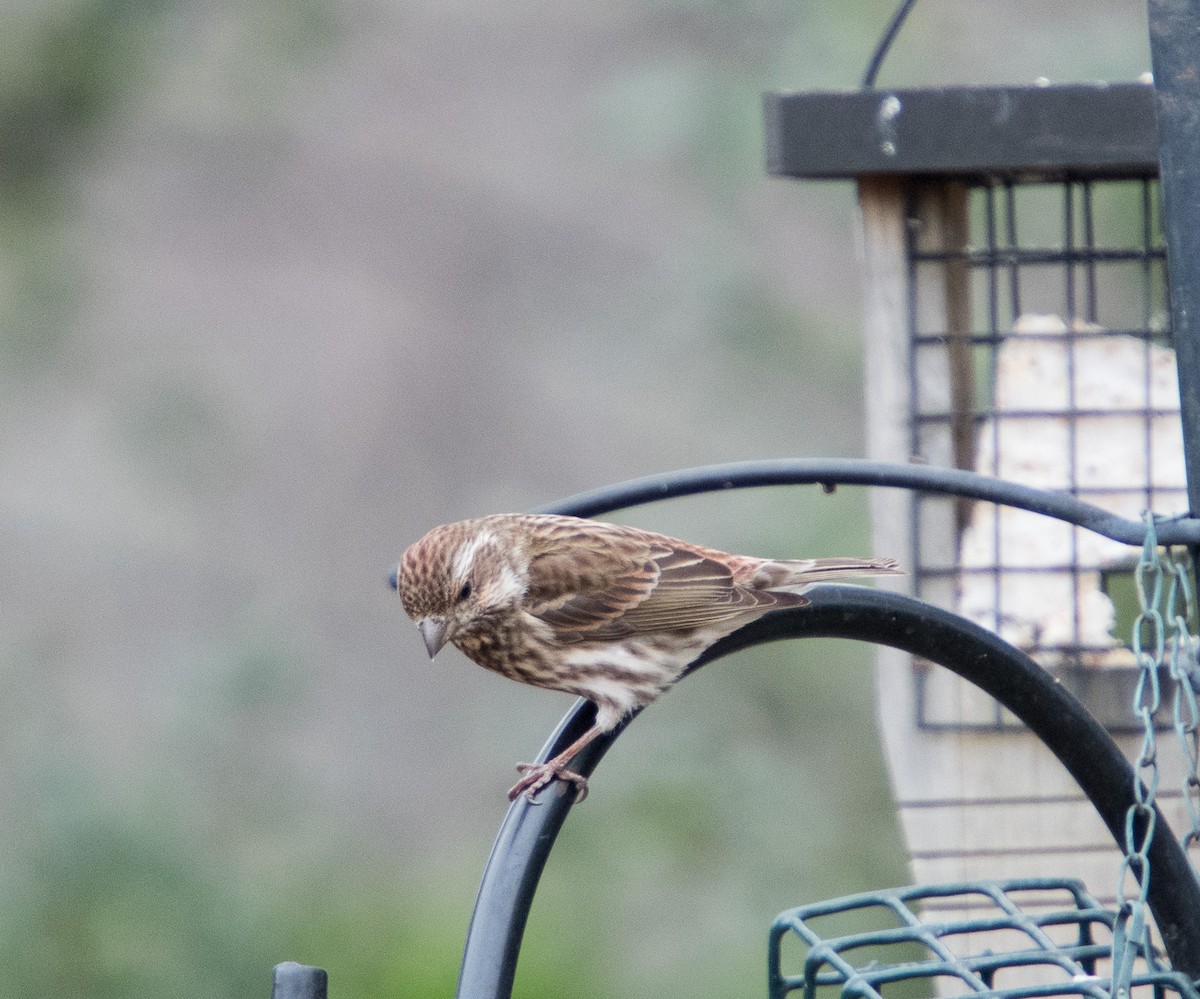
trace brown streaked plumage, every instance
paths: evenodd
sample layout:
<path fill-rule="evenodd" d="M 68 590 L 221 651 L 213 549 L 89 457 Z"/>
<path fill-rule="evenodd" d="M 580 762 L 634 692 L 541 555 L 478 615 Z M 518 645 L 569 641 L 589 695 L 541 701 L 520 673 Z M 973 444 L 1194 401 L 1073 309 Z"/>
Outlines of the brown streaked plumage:
<path fill-rule="evenodd" d="M 555 515 L 500 514 L 437 526 L 404 552 L 394 579 L 406 612 L 417 624 L 431 658 L 449 641 L 478 664 L 512 679 L 585 697 L 597 705 L 596 723 L 565 751 L 544 764 L 518 764 L 523 777 L 509 792 L 510 801 L 523 793 L 530 799 L 555 777 L 576 784 L 579 801 L 587 792 L 586 779 L 566 768 L 570 760 L 599 734 L 612 730 L 624 716 L 658 698 L 707 647 L 772 610 L 808 604 L 802 592 L 813 584 L 828 579 L 898 573 L 895 560 L 847 558 L 776 560 L 734 555 L 630 527 Z"/>

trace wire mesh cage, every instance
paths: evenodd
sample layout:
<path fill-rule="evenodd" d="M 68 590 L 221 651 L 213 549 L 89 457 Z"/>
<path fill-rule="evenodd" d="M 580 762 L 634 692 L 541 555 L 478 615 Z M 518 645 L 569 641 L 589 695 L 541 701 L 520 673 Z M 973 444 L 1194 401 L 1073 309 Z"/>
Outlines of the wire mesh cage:
<path fill-rule="evenodd" d="M 1029 485 L 1060 490 L 1134 520 L 1147 508 L 1166 515 L 1185 513 L 1187 502 L 1175 359 L 1170 343 L 1165 260 L 1157 182 L 1148 176 L 1024 181 L 1012 178 L 942 187 L 937 221 L 929 222 L 928 191 L 910 194 L 906 214 L 910 360 L 909 424 L 913 459 L 961 468 Z M 911 554 L 916 594 L 956 610 L 1022 648 L 1085 694 L 1094 710 L 1114 728 L 1128 723 L 1128 675 L 1135 662 L 1126 645 L 1137 606 L 1132 575 L 1137 553 L 1098 535 L 1022 510 L 918 494 L 912 498 Z M 935 691 L 925 684 L 918 706 L 923 724 L 948 723 Z M 953 724 L 1006 724 L 1001 712 L 984 710 L 972 717 L 953 716 Z M 1096 670 L 1119 671 L 1107 679 Z"/>
<path fill-rule="evenodd" d="M 1177 376 L 1171 338 L 1152 86 L 1132 83 L 773 96 L 768 105 L 771 169 L 790 176 L 855 178 L 862 206 L 869 453 L 875 458 L 929 463 L 1065 492 L 1132 520 L 1149 508 L 1159 515 L 1184 514 L 1188 505 Z M 913 593 L 995 631 L 1057 673 L 1110 728 L 1127 727 L 1134 670 L 1126 642 L 1138 607 L 1131 579 L 1137 551 L 1037 514 L 970 500 L 918 493 L 874 505 L 877 546 L 908 549 Z M 1007 728 L 1013 722 L 991 701 L 918 664 L 916 722 L 928 728 Z"/>
<path fill-rule="evenodd" d="M 903 995 L 984 995 L 1020 999 L 1027 997 L 1071 996 L 1109 999 L 1113 992 L 1110 960 L 1114 914 L 1100 906 L 1079 882 L 1068 879 L 1015 879 L 884 890 L 794 908 L 777 916 L 769 934 L 769 996 L 776 999 L 799 993 L 806 999 Z M 1128 995 L 1150 999 L 1175 996 L 1197 999 L 1198 994 L 1186 976 L 1162 971 L 1151 954 L 1137 953 Z M 979 934 L 986 933 L 987 947 L 978 946 Z"/>

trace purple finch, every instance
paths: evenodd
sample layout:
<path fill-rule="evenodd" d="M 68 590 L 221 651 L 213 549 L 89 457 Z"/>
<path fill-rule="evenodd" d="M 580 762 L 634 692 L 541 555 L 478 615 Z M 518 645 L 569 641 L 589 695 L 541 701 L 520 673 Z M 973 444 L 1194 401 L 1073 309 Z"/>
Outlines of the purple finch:
<path fill-rule="evenodd" d="M 831 558 L 776 560 L 734 555 L 629 527 L 564 516 L 501 514 L 437 526 L 405 551 L 393 580 L 408 615 L 416 622 L 431 659 L 448 641 L 479 665 L 512 679 L 585 697 L 597 707 L 594 725 L 567 749 L 546 763 L 517 765 L 523 776 L 509 792 L 510 801 L 523 793 L 530 800 L 554 778 L 574 783 L 580 801 L 587 792 L 586 778 L 566 768 L 573 757 L 599 735 L 612 730 L 629 712 L 649 704 L 670 687 L 705 648 L 773 610 L 803 606 L 809 602 L 801 593 L 814 583 L 835 578 L 898 573 L 892 559 Z"/>

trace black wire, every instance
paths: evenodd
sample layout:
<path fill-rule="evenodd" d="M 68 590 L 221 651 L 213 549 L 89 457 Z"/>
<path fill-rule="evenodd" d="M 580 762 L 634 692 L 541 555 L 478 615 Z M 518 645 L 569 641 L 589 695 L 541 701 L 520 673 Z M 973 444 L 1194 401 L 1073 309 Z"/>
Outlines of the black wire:
<path fill-rule="evenodd" d="M 873 89 L 879 70 L 904 22 L 918 0 L 901 0 L 897 7 L 887 28 L 879 41 L 863 78 L 862 85 L 863 89 Z"/>

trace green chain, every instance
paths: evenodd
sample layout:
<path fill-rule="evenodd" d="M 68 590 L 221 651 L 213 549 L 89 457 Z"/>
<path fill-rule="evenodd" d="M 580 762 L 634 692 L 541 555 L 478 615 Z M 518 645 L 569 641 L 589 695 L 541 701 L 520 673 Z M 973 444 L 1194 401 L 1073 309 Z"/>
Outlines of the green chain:
<path fill-rule="evenodd" d="M 1159 554 L 1153 516 L 1148 510 L 1145 514 L 1146 535 L 1135 577 L 1140 610 L 1132 629 L 1131 644 L 1139 670 L 1132 706 L 1135 717 L 1140 721 L 1143 736 L 1141 748 L 1135 765 L 1134 800 L 1126 814 L 1124 839 L 1125 855 L 1119 872 L 1116 893 L 1117 912 L 1112 945 L 1113 973 L 1113 994 L 1116 999 L 1128 999 L 1135 956 L 1140 952 L 1148 957 L 1152 954 L 1146 917 L 1146 902 L 1151 874 L 1148 852 L 1156 824 L 1155 801 L 1159 777 L 1154 717 L 1162 702 L 1157 669 L 1166 649 L 1166 631 L 1162 610 L 1164 571 Z M 1131 874 L 1139 887 L 1135 898 L 1126 898 L 1126 886 Z"/>
<path fill-rule="evenodd" d="M 1185 763 L 1181 793 L 1188 820 L 1188 828 L 1180 840 L 1185 851 L 1200 840 L 1200 778 L 1197 773 L 1200 756 L 1200 714 L 1195 687 L 1197 676 L 1196 643 L 1190 633 L 1188 621 L 1195 616 L 1195 598 L 1190 560 L 1186 556 L 1168 559 L 1168 570 L 1171 575 L 1165 613 L 1170 629 L 1170 647 L 1169 670 L 1173 688 L 1172 719 L 1180 747 L 1181 758 Z"/>
<path fill-rule="evenodd" d="M 1196 609 L 1189 557 L 1169 551 L 1160 556 L 1153 514 L 1145 512 L 1146 535 L 1135 577 L 1140 610 L 1132 629 L 1131 646 L 1140 672 L 1131 707 L 1144 735 L 1135 768 L 1134 801 L 1127 812 L 1125 826 L 1125 855 L 1119 874 L 1116 897 L 1118 909 L 1113 938 L 1113 996 L 1128 999 L 1134 959 L 1140 951 L 1153 966 L 1155 962 L 1148 931 L 1146 901 L 1151 873 L 1148 852 L 1156 821 L 1155 801 L 1159 777 L 1154 717 L 1161 705 L 1159 670 L 1165 661 L 1172 686 L 1172 719 L 1185 765 L 1182 794 L 1190 826 L 1181 839 L 1185 850 L 1200 842 L 1200 709 L 1195 688 L 1200 678 L 1196 642 L 1188 628 Z M 1136 897 L 1127 899 L 1125 889 L 1131 875 L 1139 882 Z"/>

